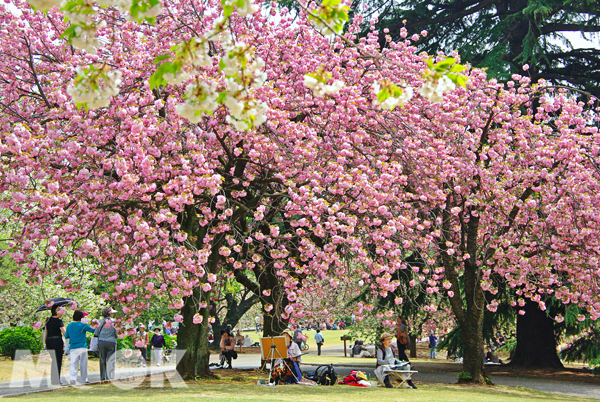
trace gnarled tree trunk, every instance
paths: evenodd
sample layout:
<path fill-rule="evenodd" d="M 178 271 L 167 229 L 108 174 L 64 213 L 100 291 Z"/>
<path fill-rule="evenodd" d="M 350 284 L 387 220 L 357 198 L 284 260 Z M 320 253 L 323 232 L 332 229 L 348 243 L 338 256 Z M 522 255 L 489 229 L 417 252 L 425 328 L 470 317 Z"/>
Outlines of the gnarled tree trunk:
<path fill-rule="evenodd" d="M 212 376 L 209 367 L 210 352 L 208 346 L 208 307 L 201 309 L 199 313 L 203 316 L 203 322 L 200 324 L 193 324 L 193 317 L 198 311 L 198 306 L 201 301 L 209 303 L 208 293 L 202 292 L 200 288 L 195 288 L 192 295 L 184 298 L 184 305 L 181 311 L 183 317 L 183 321 L 180 326 L 177 335 L 178 349 L 185 349 L 185 353 L 177 365 L 177 370 L 184 380 L 192 380 L 198 377 L 207 377 Z"/>

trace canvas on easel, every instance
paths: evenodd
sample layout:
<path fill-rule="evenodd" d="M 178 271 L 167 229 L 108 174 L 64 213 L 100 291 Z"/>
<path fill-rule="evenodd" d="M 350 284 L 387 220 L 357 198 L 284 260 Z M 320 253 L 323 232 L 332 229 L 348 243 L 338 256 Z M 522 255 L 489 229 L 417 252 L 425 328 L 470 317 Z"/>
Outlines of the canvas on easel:
<path fill-rule="evenodd" d="M 260 338 L 261 354 L 262 359 L 270 361 L 270 365 L 269 378 L 266 382 L 270 382 L 273 372 L 275 366 L 274 362 L 278 359 L 288 368 L 296 380 L 297 381 L 299 380 L 286 362 L 288 355 L 288 351 L 286 342 L 287 340 L 285 336 L 278 336 L 274 337 L 268 337 Z"/>
<path fill-rule="evenodd" d="M 288 357 L 288 353 L 285 336 L 277 336 L 273 337 L 264 337 L 259 339 L 260 343 L 262 360 L 284 359 Z"/>

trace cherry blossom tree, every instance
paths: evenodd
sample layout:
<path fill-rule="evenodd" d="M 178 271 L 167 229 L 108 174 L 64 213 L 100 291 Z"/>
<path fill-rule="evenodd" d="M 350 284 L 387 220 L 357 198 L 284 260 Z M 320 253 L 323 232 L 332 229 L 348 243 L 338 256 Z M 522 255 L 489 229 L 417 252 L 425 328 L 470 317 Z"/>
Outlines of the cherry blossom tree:
<path fill-rule="evenodd" d="M 113 289 L 102 296 L 121 304 L 124 316 L 115 325 L 122 335 L 155 297 L 169 297 L 179 325 L 178 344 L 187 351 L 177 368 L 187 378 L 208 373 L 207 331 L 211 291 L 220 278 L 234 279 L 260 297 L 265 313 L 265 328 L 281 332 L 289 320 L 307 317 L 299 298 L 326 280 L 333 287 L 360 276 L 376 297 L 386 297 L 400 285 L 391 275 L 407 266 L 404 257 L 411 249 L 425 256 L 427 293 L 446 291 L 463 333 L 465 370 L 482 382 L 481 318 L 491 273 L 501 275 L 533 301 L 551 285 L 562 284 L 554 293 L 561 301 L 585 304 L 594 319 L 600 315 L 597 285 L 596 227 L 598 146 L 594 115 L 583 112 L 584 106 L 542 85 L 533 87 L 520 75 L 507 88 L 486 78 L 484 71 L 464 68 L 452 57 L 417 54 L 413 44 L 420 36 L 401 31 L 402 41 L 379 50 L 377 33 L 357 40 L 361 16 L 355 17 L 344 36 L 337 35 L 346 14 L 346 4 L 337 0 L 302 5 L 298 16 L 262 8 L 249 2 L 148 2 L 85 4 L 85 9 L 50 7 L 54 2 L 34 2 L 45 14 L 15 0 L 17 11 L 0 8 L 0 85 L 3 113 L 0 117 L 0 206 L 11 211 L 10 219 L 24 227 L 7 253 L 31 279 L 50 276 L 67 287 L 64 270 L 72 257 L 94 260 L 93 273 Z M 46 258 L 42 263 L 32 256 L 32 247 L 43 247 Z M 367 303 L 358 308 L 359 316 L 373 309 Z M 464 294 L 459 293 L 460 275 L 464 281 Z"/>

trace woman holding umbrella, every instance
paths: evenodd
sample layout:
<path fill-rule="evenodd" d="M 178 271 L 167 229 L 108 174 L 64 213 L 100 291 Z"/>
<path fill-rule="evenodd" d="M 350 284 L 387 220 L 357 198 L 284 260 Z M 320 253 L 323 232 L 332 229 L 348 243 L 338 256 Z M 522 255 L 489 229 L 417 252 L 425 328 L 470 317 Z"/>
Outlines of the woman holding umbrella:
<path fill-rule="evenodd" d="M 51 385 L 61 385 L 60 376 L 64 351 L 64 347 L 63 336 L 66 330 L 63 322 L 61 318 L 65 310 L 64 308 L 55 304 L 51 308 L 51 317 L 46 322 L 45 327 L 47 332 L 46 341 L 46 348 L 50 353 L 52 361 L 51 372 Z"/>

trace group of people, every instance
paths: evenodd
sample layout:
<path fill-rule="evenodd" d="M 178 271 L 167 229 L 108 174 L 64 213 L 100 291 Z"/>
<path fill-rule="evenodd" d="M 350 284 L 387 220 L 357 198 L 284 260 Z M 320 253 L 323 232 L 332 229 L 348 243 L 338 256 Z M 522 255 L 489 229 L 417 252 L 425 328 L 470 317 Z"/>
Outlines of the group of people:
<path fill-rule="evenodd" d="M 112 319 L 116 311 L 109 306 L 105 307 L 102 311 L 102 319 L 96 329 L 92 328 L 89 324 L 83 323 L 82 319 L 89 314 L 81 310 L 75 310 L 71 322 L 65 327 L 62 317 L 65 311 L 64 307 L 53 305 L 50 310 L 51 314 L 45 324 L 46 335 L 45 346 L 50 353 L 52 361 L 51 370 L 51 385 L 61 385 L 61 374 L 62 362 L 65 351 L 65 343 L 63 338 L 69 341 L 67 351 L 71 360 L 71 364 L 69 376 L 69 382 L 72 386 L 76 383 L 78 371 L 81 371 L 81 383 L 87 383 L 88 349 L 86 333 L 93 333 L 94 337 L 98 337 L 98 352 L 100 360 L 100 370 L 101 380 L 105 381 L 114 378 L 114 360 L 112 356 L 116 353 L 117 337 L 116 330 L 112 324 Z"/>
<path fill-rule="evenodd" d="M 68 354 L 71 361 L 69 377 L 69 384 L 76 385 L 78 372 L 80 372 L 81 384 L 88 383 L 88 347 L 86 333 L 92 333 L 97 339 L 97 351 L 99 356 L 100 374 L 101 381 L 107 381 L 115 378 L 115 365 L 117 345 L 117 332 L 113 324 L 114 313 L 118 312 L 108 305 L 101 312 L 102 318 L 95 329 L 81 320 L 89 314 L 81 310 L 74 310 L 71 322 L 65 327 L 62 317 L 65 311 L 64 307 L 53 305 L 50 309 L 51 315 L 47 320 L 44 326 L 46 332 L 45 347 L 50 353 L 52 361 L 51 370 L 51 385 L 61 385 L 61 374 L 63 355 Z M 139 350 L 138 361 L 138 367 L 142 366 L 146 367 L 148 344 L 155 353 L 154 357 L 158 367 L 161 363 L 163 349 L 167 345 L 159 327 L 155 328 L 151 339 L 144 324 L 140 324 L 134 339 L 135 349 Z"/>

